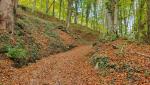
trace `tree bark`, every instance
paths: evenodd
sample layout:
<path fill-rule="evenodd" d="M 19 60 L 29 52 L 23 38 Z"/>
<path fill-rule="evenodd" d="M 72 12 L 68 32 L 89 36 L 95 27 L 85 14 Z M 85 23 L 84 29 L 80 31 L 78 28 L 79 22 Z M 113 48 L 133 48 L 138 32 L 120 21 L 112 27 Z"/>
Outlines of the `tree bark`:
<path fill-rule="evenodd" d="M 62 9 L 62 1 L 64 0 L 60 0 L 59 9 L 59 19 L 61 19 L 61 15 Z"/>
<path fill-rule="evenodd" d="M 34 0 L 33 3 L 32 12 L 34 12 L 36 8 L 36 0 Z"/>
<path fill-rule="evenodd" d="M 148 27 L 147 36 L 150 44 L 150 0 L 147 0 L 147 9 L 148 7 L 147 11 L 147 15 L 148 19 L 147 20 Z"/>
<path fill-rule="evenodd" d="M 78 22 L 78 0 L 75 0 L 75 14 L 74 23 L 77 24 Z"/>
<path fill-rule="evenodd" d="M 89 24 L 89 17 L 91 6 L 91 4 L 87 4 L 86 11 L 86 24 L 87 28 Z"/>
<path fill-rule="evenodd" d="M 18 1 L 14 0 L 0 0 L 0 33 L 12 33 L 13 35 L 14 23 L 14 16 L 15 12 L 14 14 L 16 7 L 16 2 Z"/>
<path fill-rule="evenodd" d="M 42 9 L 42 0 L 40 0 L 40 9 Z"/>
<path fill-rule="evenodd" d="M 83 25 L 83 21 L 84 13 L 84 9 L 83 4 L 84 6 L 83 1 L 79 2 L 81 3 L 81 11 L 82 9 L 81 14 L 81 25 Z"/>
<path fill-rule="evenodd" d="M 71 21 L 72 8 L 72 0 L 68 0 L 68 7 L 67 12 L 66 25 L 67 30 L 68 29 L 70 25 Z"/>
<path fill-rule="evenodd" d="M 55 0 L 53 2 L 53 12 L 52 16 L 55 16 Z"/>
<path fill-rule="evenodd" d="M 46 14 L 48 14 L 49 8 L 49 0 L 46 0 Z"/>

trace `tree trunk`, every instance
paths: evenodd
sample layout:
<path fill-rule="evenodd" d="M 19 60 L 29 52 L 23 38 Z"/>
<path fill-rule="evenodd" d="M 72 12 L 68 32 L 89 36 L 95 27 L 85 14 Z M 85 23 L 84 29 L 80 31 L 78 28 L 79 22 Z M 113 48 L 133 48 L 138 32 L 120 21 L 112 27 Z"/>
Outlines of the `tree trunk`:
<path fill-rule="evenodd" d="M 78 0 L 75 0 L 75 14 L 74 23 L 77 24 L 78 22 Z"/>
<path fill-rule="evenodd" d="M 87 4 L 86 13 L 86 25 L 88 28 L 89 21 L 89 17 L 91 5 L 89 4 Z"/>
<path fill-rule="evenodd" d="M 79 2 L 81 3 L 81 11 L 82 9 L 81 13 L 82 11 L 81 16 L 81 25 L 83 25 L 83 21 L 84 13 L 83 1 Z"/>
<path fill-rule="evenodd" d="M 113 28 L 112 23 L 113 23 L 111 17 L 111 11 L 110 13 L 108 9 L 106 9 L 106 19 L 107 23 L 108 33 L 112 32 L 112 26 Z"/>
<path fill-rule="evenodd" d="M 40 0 L 40 9 L 42 9 L 42 0 Z"/>
<path fill-rule="evenodd" d="M 147 13 L 148 21 L 147 19 L 148 29 L 147 34 L 149 42 L 150 44 L 150 0 L 147 0 L 147 6 L 148 10 L 147 8 Z"/>
<path fill-rule="evenodd" d="M 0 0 L 0 33 L 6 33 L 4 32 L 11 33 L 13 34 L 14 24 L 14 13 L 15 5 L 17 1 L 15 0 Z"/>
<path fill-rule="evenodd" d="M 59 19 L 61 19 L 61 15 L 62 9 L 62 0 L 60 0 L 59 9 Z"/>
<path fill-rule="evenodd" d="M 66 26 L 67 30 L 69 28 L 71 21 L 72 8 L 72 0 L 68 0 L 68 8 L 67 13 Z"/>
<path fill-rule="evenodd" d="M 114 1 L 117 2 L 115 4 L 114 17 L 114 25 L 113 29 L 114 27 L 114 31 L 117 35 L 118 34 L 117 31 L 118 33 L 119 27 L 119 16 L 118 18 L 119 14 L 119 9 L 118 4 L 118 0 Z"/>
<path fill-rule="evenodd" d="M 53 2 L 53 12 L 52 16 L 55 16 L 55 0 Z"/>
<path fill-rule="evenodd" d="M 49 0 L 46 0 L 46 14 L 48 14 L 49 8 Z"/>
<path fill-rule="evenodd" d="M 137 28 L 137 34 L 136 35 L 138 36 L 136 36 L 139 41 L 141 37 L 140 36 L 141 33 L 144 28 L 142 26 L 142 21 L 143 23 L 142 19 L 142 15 L 145 2 L 144 0 L 140 0 L 139 3 L 139 8 L 137 9 L 138 11 L 138 17 L 137 21 L 138 19 Z"/>
<path fill-rule="evenodd" d="M 32 12 L 34 12 L 36 8 L 36 0 L 34 0 L 33 3 Z"/>
<path fill-rule="evenodd" d="M 110 33 L 117 34 L 117 29 L 118 31 L 117 27 L 118 29 L 118 11 L 119 13 L 118 8 L 118 0 L 111 0 L 108 2 L 106 2 L 106 12 L 108 24 L 108 28 Z"/>

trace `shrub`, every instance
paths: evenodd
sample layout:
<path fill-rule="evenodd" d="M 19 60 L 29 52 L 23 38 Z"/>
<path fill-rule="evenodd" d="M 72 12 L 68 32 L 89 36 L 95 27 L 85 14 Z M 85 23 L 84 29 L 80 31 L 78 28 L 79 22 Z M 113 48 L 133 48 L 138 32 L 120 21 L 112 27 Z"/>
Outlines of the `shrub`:
<path fill-rule="evenodd" d="M 110 35 L 106 34 L 101 34 L 99 37 L 99 41 L 105 42 L 108 41 L 114 41 L 119 37 L 115 34 L 108 34 Z"/>
<path fill-rule="evenodd" d="M 3 43 L 1 42 L 5 43 L 9 43 L 10 41 L 10 39 L 8 35 L 6 34 L 0 34 L 0 42 Z"/>
<path fill-rule="evenodd" d="M 147 77 L 149 77 L 150 75 L 150 71 L 146 70 L 144 72 L 144 76 Z"/>
<path fill-rule="evenodd" d="M 118 45 L 118 50 L 115 52 L 118 56 L 123 57 L 125 54 L 125 48 L 124 50 L 125 46 L 126 45 L 120 45 L 119 47 Z"/>
<path fill-rule="evenodd" d="M 29 54 L 30 55 L 29 62 L 33 63 L 37 62 L 35 61 L 40 59 L 39 55 L 40 47 L 39 48 L 40 45 L 36 43 L 34 41 L 30 43 L 29 48 L 30 49 Z M 33 42 L 34 42 L 34 43 L 33 44 Z"/>
<path fill-rule="evenodd" d="M 110 38 L 112 42 L 113 41 L 117 39 L 117 35 L 116 34 L 112 34 Z"/>
<path fill-rule="evenodd" d="M 5 46 L 5 48 L 7 51 L 7 56 L 14 61 L 15 68 L 16 67 L 22 67 L 22 66 L 27 64 L 28 56 L 27 58 L 28 54 L 27 56 L 28 53 L 27 50 L 23 49 L 25 48 L 21 48 L 17 46 L 15 46 L 15 47 L 10 45 L 6 45 L 8 46 Z"/>
<path fill-rule="evenodd" d="M 96 54 L 94 55 L 93 56 L 93 60 L 92 61 L 94 65 L 95 66 L 97 67 L 95 68 L 99 67 L 97 68 L 103 69 L 107 68 L 109 65 L 109 58 L 106 56 L 101 56 Z"/>
<path fill-rule="evenodd" d="M 55 28 L 53 25 L 53 24 L 47 22 L 46 24 L 45 22 L 45 29 L 44 34 L 45 32 L 46 36 L 51 37 L 58 38 L 58 33 L 52 30 L 56 29 Z"/>
<path fill-rule="evenodd" d="M 26 58 L 27 52 L 25 49 L 19 48 L 9 48 L 8 51 L 7 55 L 11 58 L 13 59 L 17 59 Z"/>

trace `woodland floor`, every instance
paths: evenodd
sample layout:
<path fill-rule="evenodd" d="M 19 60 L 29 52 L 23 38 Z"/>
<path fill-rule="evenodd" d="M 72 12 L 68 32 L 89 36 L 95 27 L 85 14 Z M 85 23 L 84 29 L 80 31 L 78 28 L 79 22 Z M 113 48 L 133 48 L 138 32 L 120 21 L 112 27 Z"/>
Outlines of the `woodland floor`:
<path fill-rule="evenodd" d="M 97 75 L 96 76 L 96 72 L 90 64 L 89 64 L 87 59 L 88 59 L 87 55 L 93 51 L 91 45 L 80 45 L 67 52 L 61 53 L 55 55 L 51 55 L 48 57 L 38 61 L 38 62 L 27 67 L 19 69 L 10 68 L 10 66 L 5 66 L 4 65 L 3 70 L 7 73 L 2 76 L 4 76 L 3 80 L 4 84 L 9 85 L 99 85 L 99 79 Z M 68 35 L 62 34 L 63 39 L 68 41 L 71 40 Z"/>
<path fill-rule="evenodd" d="M 150 69 L 150 45 L 146 45 L 137 43 L 130 43 L 123 39 L 119 39 L 115 41 L 111 42 L 101 43 L 101 42 L 96 45 L 96 50 L 91 43 L 82 44 L 77 41 L 76 38 L 69 34 L 59 29 L 58 29 L 54 31 L 57 31 L 61 39 L 63 40 L 64 44 L 75 44 L 73 45 L 77 46 L 70 50 L 52 55 L 45 55 L 48 56 L 41 59 L 42 60 L 37 60 L 37 62 L 21 68 L 15 68 L 11 66 L 13 62 L 9 59 L 0 54 L 0 85 L 12 85 L 149 85 L 150 83 L 150 73 L 149 75 Z M 92 53 L 96 53 L 100 55 L 105 55 L 109 57 L 110 61 L 109 63 L 117 65 L 117 68 L 114 69 L 100 70 L 95 69 L 90 63 L 90 58 Z M 70 31 L 74 31 L 75 35 L 80 37 L 81 39 L 84 38 L 89 41 L 93 41 L 96 37 L 89 33 L 85 34 L 80 30 L 73 29 Z M 34 33 L 36 38 L 38 35 L 37 41 L 42 43 L 43 45 L 44 43 L 43 48 L 46 48 L 46 44 L 45 44 L 47 40 L 41 36 L 41 38 L 38 34 Z M 125 69 L 129 69 L 127 68 L 122 68 L 121 69 L 122 65 L 130 65 L 130 69 L 132 69 L 131 73 L 130 73 Z M 123 47 L 123 50 L 120 51 L 120 48 L 115 48 L 118 46 Z M 53 22 L 58 22 L 57 20 L 49 18 Z"/>

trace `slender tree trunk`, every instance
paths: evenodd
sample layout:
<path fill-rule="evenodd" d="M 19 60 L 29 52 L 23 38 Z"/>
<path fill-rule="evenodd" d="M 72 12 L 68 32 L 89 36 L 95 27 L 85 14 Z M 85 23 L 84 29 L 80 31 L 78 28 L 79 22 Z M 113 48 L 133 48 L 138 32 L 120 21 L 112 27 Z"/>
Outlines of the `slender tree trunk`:
<path fill-rule="evenodd" d="M 55 0 L 53 2 L 53 12 L 52 16 L 55 16 Z"/>
<path fill-rule="evenodd" d="M 66 26 L 67 30 L 69 28 L 71 21 L 72 8 L 72 0 L 68 0 L 68 8 L 67 13 Z"/>
<path fill-rule="evenodd" d="M 86 13 L 86 26 L 90 25 L 89 24 L 89 18 L 90 8 L 90 4 L 87 4 Z"/>
<path fill-rule="evenodd" d="M 82 9 L 81 13 L 82 11 L 81 16 L 81 25 L 83 25 L 83 21 L 84 13 L 83 1 L 81 1 L 81 9 Z"/>
<path fill-rule="evenodd" d="M 48 14 L 49 8 L 49 0 L 46 0 L 46 14 Z"/>
<path fill-rule="evenodd" d="M 60 0 L 59 11 L 59 19 L 61 19 L 61 15 L 62 9 L 62 4 L 63 0 Z"/>
<path fill-rule="evenodd" d="M 112 20 L 111 15 L 111 11 L 110 13 L 108 9 L 106 9 L 106 16 L 107 20 L 106 18 L 107 23 L 107 27 L 109 31 L 108 32 L 108 33 L 112 32 L 112 26 L 113 28 L 112 23 L 113 23 Z"/>
<path fill-rule="evenodd" d="M 140 40 L 140 34 L 142 30 L 143 29 L 144 29 L 142 26 L 142 17 L 143 9 L 145 2 L 144 0 L 140 0 L 139 2 L 138 15 L 138 20 L 137 27 L 138 25 L 137 33 L 138 31 L 137 35 L 137 39 Z"/>
<path fill-rule="evenodd" d="M 16 15 L 17 8 L 18 6 L 18 1 L 20 0 L 14 0 L 14 4 L 13 2 L 14 6 L 13 4 L 14 8 L 13 6 L 14 15 Z"/>
<path fill-rule="evenodd" d="M 148 7 L 147 11 L 147 15 L 148 19 L 147 20 L 148 27 L 147 36 L 150 44 L 150 0 L 147 0 L 146 4 L 147 2 L 147 9 Z"/>
<path fill-rule="evenodd" d="M 92 25 L 93 25 L 94 30 L 98 30 L 96 29 L 97 23 L 97 19 L 98 21 L 97 16 L 97 0 L 95 0 L 94 5 L 93 3 L 94 8 L 93 6 L 94 10 L 94 21 Z"/>
<path fill-rule="evenodd" d="M 75 14 L 74 23 L 77 24 L 78 22 L 78 0 L 75 0 Z"/>
<path fill-rule="evenodd" d="M 42 0 L 40 0 L 40 9 L 42 9 Z"/>
<path fill-rule="evenodd" d="M 119 26 L 119 16 L 118 18 L 119 14 L 119 9 L 118 4 L 118 0 L 116 0 L 115 3 L 114 18 L 114 31 L 118 36 L 117 30 L 118 32 Z"/>
<path fill-rule="evenodd" d="M 34 12 L 36 8 L 36 0 L 34 0 L 33 3 L 32 12 Z"/>
<path fill-rule="evenodd" d="M 62 11 L 63 19 L 64 21 L 65 19 L 65 2 L 63 1 L 62 3 L 63 7 L 62 5 L 63 9 Z"/>

